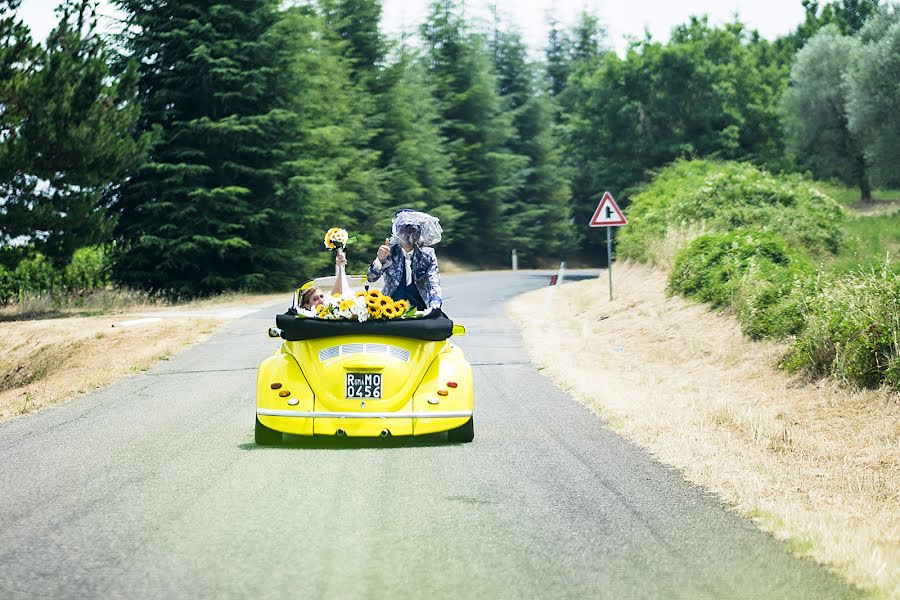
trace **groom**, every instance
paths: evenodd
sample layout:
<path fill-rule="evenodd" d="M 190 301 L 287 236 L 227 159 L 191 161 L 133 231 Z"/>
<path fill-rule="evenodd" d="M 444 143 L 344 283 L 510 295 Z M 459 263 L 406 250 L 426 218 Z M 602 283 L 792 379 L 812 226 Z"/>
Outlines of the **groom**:
<path fill-rule="evenodd" d="M 420 310 L 440 308 L 442 303 L 440 279 L 436 255 L 430 246 L 440 241 L 442 230 L 436 218 L 427 214 L 407 209 L 402 209 L 395 213 L 392 226 L 392 237 L 385 240 L 384 244 L 379 247 L 376 257 L 367 271 L 367 281 L 374 282 L 384 275 L 384 283 L 382 292 L 395 300 L 406 299 L 411 306 Z"/>

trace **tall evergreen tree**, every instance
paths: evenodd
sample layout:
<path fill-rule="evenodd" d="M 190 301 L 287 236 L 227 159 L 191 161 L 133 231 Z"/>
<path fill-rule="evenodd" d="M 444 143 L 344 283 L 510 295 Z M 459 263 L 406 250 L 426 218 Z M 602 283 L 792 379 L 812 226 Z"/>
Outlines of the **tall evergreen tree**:
<path fill-rule="evenodd" d="M 525 178 L 515 196 L 505 203 L 504 209 L 510 232 L 510 244 L 516 250 L 523 264 L 534 264 L 537 258 L 558 258 L 560 254 L 573 250 L 574 238 L 570 222 L 569 187 L 557 139 L 554 135 L 554 107 L 552 99 L 540 83 L 541 79 L 532 64 L 527 61 L 527 49 L 518 32 L 503 29 L 497 25 L 492 38 L 492 51 L 500 94 L 507 112 L 511 115 L 514 132 L 509 144 L 512 153 L 528 158 Z"/>
<path fill-rule="evenodd" d="M 444 137 L 448 140 L 460 195 L 460 216 L 457 236 L 451 246 L 458 255 L 484 263 L 499 262 L 508 250 L 509 232 L 504 216 L 504 204 L 516 194 L 525 176 L 526 158 L 512 153 L 508 147 L 514 131 L 497 93 L 497 85 L 483 37 L 467 32 L 453 0 L 438 0 L 432 4 L 431 13 L 422 28 L 422 36 L 429 49 L 430 76 L 441 110 Z"/>
<path fill-rule="evenodd" d="M 128 12 L 131 35 L 127 46 L 141 66 L 140 87 L 143 109 L 141 131 L 161 130 L 149 162 L 127 186 L 120 206 L 122 251 L 117 264 L 119 278 L 126 283 L 188 295 L 205 294 L 238 288 L 269 289 L 283 288 L 291 281 L 292 241 L 299 232 L 291 215 L 296 206 L 288 194 L 278 194 L 280 170 L 295 132 L 295 115 L 290 111 L 291 79 L 284 76 L 290 67 L 293 46 L 279 27 L 278 0 L 245 0 L 215 4 L 204 1 L 120 0 L 118 4 Z"/>
<path fill-rule="evenodd" d="M 106 209 L 116 196 L 121 178 L 141 160 L 146 140 L 133 138 L 131 134 L 138 115 L 132 67 L 128 66 L 121 73 L 111 70 L 117 57 L 96 31 L 95 3 L 88 0 L 70 1 L 60 5 L 58 25 L 51 31 L 44 48 L 30 47 L 17 22 L 4 19 L 2 27 L 10 29 L 0 59 L 0 67 L 10 76 L 1 85 L 4 135 L 0 144 L 4 167 L 0 184 L 4 198 L 0 212 L 0 241 L 17 237 L 58 264 L 65 264 L 79 247 L 109 241 L 113 223 Z"/>
<path fill-rule="evenodd" d="M 443 244 L 451 244 L 456 234 L 456 221 L 461 213 L 455 206 L 458 199 L 451 162 L 446 143 L 440 132 L 438 107 L 429 88 L 423 60 L 412 51 L 403 48 L 397 61 L 388 68 L 384 78 L 389 85 L 380 97 L 379 112 L 383 119 L 382 134 L 378 137 L 376 146 L 380 152 L 379 166 L 383 170 L 385 191 L 390 209 L 379 224 L 379 231 L 386 230 L 393 211 L 403 207 L 430 212 L 440 219 L 444 229 Z"/>
<path fill-rule="evenodd" d="M 354 84 L 364 79 L 372 80 L 378 67 L 384 63 L 386 52 L 386 44 L 379 27 L 382 9 L 381 0 L 320 0 L 323 16 L 329 28 L 343 44 L 341 54 L 350 61 Z"/>
<path fill-rule="evenodd" d="M 322 239 L 328 228 L 340 225 L 358 238 L 349 251 L 350 269 L 359 268 L 372 257 L 383 237 L 382 221 L 388 213 L 382 189 L 381 173 L 377 168 L 377 150 L 371 147 L 373 133 L 368 125 L 361 86 L 353 84 L 352 65 L 345 55 L 345 42 L 334 35 L 327 22 L 312 6 L 296 6 L 287 11 L 281 28 L 293 47 L 289 66 L 283 74 L 293 91 L 288 108 L 297 117 L 291 128 L 292 141 L 288 153 L 290 159 L 283 165 L 280 177 L 282 192 L 295 208 L 289 216 L 299 233 L 291 243 L 293 251 L 292 271 L 305 278 L 320 275 L 328 268 L 331 258 L 324 250 Z"/>
<path fill-rule="evenodd" d="M 794 153 L 800 165 L 811 170 L 816 177 L 836 177 L 848 184 L 858 186 L 863 200 L 871 199 L 868 166 L 860 142 L 849 129 L 845 85 L 846 72 L 852 67 L 851 60 L 860 43 L 858 39 L 841 35 L 836 25 L 825 26 L 798 52 L 795 63 L 791 70 L 791 85 L 784 94 L 781 107 L 783 115 L 786 141 L 789 150 Z"/>

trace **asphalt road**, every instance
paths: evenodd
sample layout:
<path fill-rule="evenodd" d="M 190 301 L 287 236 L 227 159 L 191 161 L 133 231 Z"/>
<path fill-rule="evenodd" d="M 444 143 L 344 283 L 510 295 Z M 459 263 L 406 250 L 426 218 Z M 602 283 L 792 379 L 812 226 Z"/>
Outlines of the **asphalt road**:
<path fill-rule="evenodd" d="M 235 321 L 206 342 L 149 371 L 56 408 L 0 424 L 0 598 L 559 598 L 810 599 L 855 598 L 861 595 L 821 567 L 789 555 L 785 547 L 612 432 L 532 367 L 501 304 L 521 292 L 547 285 L 548 273 L 512 272 L 445 276 L 446 313 L 469 329 L 458 341 L 475 369 L 476 401 L 475 441 L 470 444 L 450 445 L 443 438 L 374 440 L 289 438 L 285 447 L 261 448 L 253 442 L 255 368 L 279 343 L 263 335 L 277 307 Z"/>

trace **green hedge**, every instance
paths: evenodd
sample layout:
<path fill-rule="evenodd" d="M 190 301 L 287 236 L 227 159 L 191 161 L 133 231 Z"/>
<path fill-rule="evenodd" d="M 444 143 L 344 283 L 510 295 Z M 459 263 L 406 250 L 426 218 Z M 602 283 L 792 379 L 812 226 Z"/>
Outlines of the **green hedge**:
<path fill-rule="evenodd" d="M 798 332 L 803 327 L 803 320 L 797 308 L 795 293 L 814 270 L 804 255 L 791 247 L 780 237 L 770 232 L 751 228 L 742 228 L 727 232 L 699 236 L 679 252 L 669 278 L 670 291 L 720 307 L 733 306 L 745 333 L 755 338 L 782 336 Z"/>
<path fill-rule="evenodd" d="M 660 240 L 672 234 L 722 233 L 745 227 L 775 233 L 792 245 L 804 248 L 813 256 L 822 256 L 837 252 L 841 239 L 840 225 L 843 218 L 843 210 L 838 203 L 798 176 L 775 176 L 746 163 L 695 160 L 676 162 L 660 171 L 648 185 L 632 198 L 627 215 L 630 224 L 623 228 L 617 239 L 617 253 L 619 257 L 657 264 L 668 264 L 668 257 L 657 255 Z M 682 245 L 690 242 L 690 238 L 684 238 Z"/>
<path fill-rule="evenodd" d="M 798 176 L 774 176 L 747 164 L 706 161 L 679 161 L 660 171 L 654 179 L 634 197 L 626 212 L 630 223 L 619 234 L 617 256 L 653 264 L 673 264 L 669 277 L 669 291 L 734 311 L 745 333 L 754 338 L 792 338 L 792 349 L 784 366 L 822 376 L 832 376 L 855 385 L 900 387 L 900 272 L 888 261 L 880 269 L 822 272 L 812 261 L 835 263 L 833 257 L 842 245 L 841 227 L 847 217 L 840 205 Z"/>
<path fill-rule="evenodd" d="M 31 296 L 50 295 L 48 296 L 82 294 L 111 285 L 109 260 L 104 249 L 100 247 L 85 247 L 76 251 L 68 265 L 61 269 L 56 267 L 40 253 L 34 253 L 23 259 L 11 270 L 0 266 L 0 303 L 5 304 Z"/>

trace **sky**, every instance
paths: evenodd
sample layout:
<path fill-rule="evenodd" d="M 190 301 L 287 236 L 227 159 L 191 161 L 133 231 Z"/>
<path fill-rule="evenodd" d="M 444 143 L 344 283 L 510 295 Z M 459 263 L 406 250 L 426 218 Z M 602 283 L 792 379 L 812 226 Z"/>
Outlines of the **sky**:
<path fill-rule="evenodd" d="M 488 24 L 491 20 L 489 6 L 496 4 L 501 18 L 518 29 L 535 57 L 539 57 L 546 43 L 549 20 L 553 18 L 565 29 L 574 24 L 583 9 L 595 15 L 608 30 L 608 44 L 621 54 L 627 46 L 627 37 L 643 38 L 646 28 L 655 40 L 666 41 L 673 26 L 686 22 L 692 15 L 708 15 L 713 26 L 732 21 L 736 15 L 752 29 L 756 29 L 768 40 L 793 30 L 803 19 L 802 0 L 630 0 L 626 2 L 609 0 L 465 0 L 466 18 Z M 393 38 L 404 32 L 414 33 L 426 14 L 429 0 L 383 0 L 382 30 Z M 44 39 L 54 24 L 53 10 L 60 0 L 23 0 L 19 13 L 31 28 L 35 39 Z M 101 0 L 101 14 L 116 14 L 107 0 Z"/>

